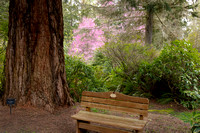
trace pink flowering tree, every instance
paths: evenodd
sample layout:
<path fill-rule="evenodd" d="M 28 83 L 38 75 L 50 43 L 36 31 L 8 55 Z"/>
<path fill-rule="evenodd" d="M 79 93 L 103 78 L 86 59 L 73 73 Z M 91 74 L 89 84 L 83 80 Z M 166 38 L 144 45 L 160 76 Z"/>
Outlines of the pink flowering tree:
<path fill-rule="evenodd" d="M 74 30 L 74 40 L 71 45 L 69 49 L 69 55 L 83 57 L 84 60 L 86 61 L 91 60 L 94 54 L 94 51 L 99 48 L 103 46 L 104 44 L 105 39 L 104 36 L 104 32 L 95 24 L 94 19 L 90 18 L 87 18 L 83 17 L 82 21 L 79 25 L 78 29 L 76 30 Z"/>

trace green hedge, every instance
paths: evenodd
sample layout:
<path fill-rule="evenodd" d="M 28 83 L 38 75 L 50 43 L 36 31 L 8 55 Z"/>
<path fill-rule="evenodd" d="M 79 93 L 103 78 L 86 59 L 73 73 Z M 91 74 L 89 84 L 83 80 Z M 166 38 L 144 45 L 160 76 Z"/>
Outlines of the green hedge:
<path fill-rule="evenodd" d="M 170 45 L 166 45 L 162 51 L 159 57 L 155 59 L 153 63 L 142 63 L 138 72 L 136 78 L 137 83 L 141 90 L 148 92 L 153 96 L 158 98 L 162 98 L 170 100 L 175 100 L 180 103 L 184 106 L 191 109 L 197 108 L 200 102 L 200 53 L 198 53 L 197 49 L 193 48 L 191 44 L 185 41 L 177 41 L 172 42 Z"/>

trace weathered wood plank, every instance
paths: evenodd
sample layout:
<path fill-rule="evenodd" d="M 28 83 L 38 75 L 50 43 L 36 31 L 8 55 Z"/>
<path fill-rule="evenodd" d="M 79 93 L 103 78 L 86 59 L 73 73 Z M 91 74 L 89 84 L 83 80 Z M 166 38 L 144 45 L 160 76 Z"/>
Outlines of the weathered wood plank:
<path fill-rule="evenodd" d="M 96 123 L 108 125 L 116 127 L 123 128 L 130 130 L 142 130 L 146 123 L 146 121 L 142 120 L 138 120 L 129 118 L 125 118 L 123 117 L 110 115 L 97 113 L 85 111 L 80 111 L 80 112 L 72 116 L 72 118 L 79 120 L 94 122 Z"/>
<path fill-rule="evenodd" d="M 117 100 L 127 101 L 139 103 L 148 104 L 149 102 L 150 101 L 146 98 L 142 98 L 138 97 L 129 96 L 116 92 L 115 91 L 116 97 L 117 98 L 113 98 Z M 82 96 L 99 97 L 97 98 L 111 98 L 110 95 L 114 92 L 93 92 L 85 91 L 82 93 Z"/>
<path fill-rule="evenodd" d="M 131 102 L 127 101 L 121 101 L 113 99 L 109 99 L 101 98 L 94 97 L 82 96 L 82 100 L 80 101 L 85 102 L 87 102 L 98 103 L 111 105 L 116 106 L 125 107 L 139 109 L 148 110 L 148 104 L 144 104 Z"/>
<path fill-rule="evenodd" d="M 76 124 L 77 122 L 76 127 L 76 133 L 81 133 L 81 129 L 79 127 L 80 122 L 77 120 Z"/>
<path fill-rule="evenodd" d="M 146 120 L 142 120 L 134 119 L 126 117 L 118 116 L 106 114 L 97 113 L 93 112 L 81 111 L 79 112 L 83 115 L 90 115 L 96 117 L 96 116 L 101 118 L 110 119 L 114 119 L 116 123 L 117 120 L 117 122 L 122 120 L 122 122 L 126 121 L 130 124 L 131 122 L 131 124 L 142 125 L 146 124 L 147 121 Z"/>
<path fill-rule="evenodd" d="M 81 102 L 81 106 L 83 106 L 93 108 L 105 109 L 107 110 L 121 112 L 129 113 L 139 115 L 144 115 L 142 116 L 146 117 L 148 116 L 148 112 L 147 110 L 143 110 L 131 108 L 123 107 L 108 105 L 95 103 L 85 102 Z"/>
<path fill-rule="evenodd" d="M 90 130 L 102 133 L 133 133 L 131 132 L 122 130 L 118 129 L 117 129 L 106 127 L 95 125 L 90 124 L 86 123 L 79 123 L 79 126 L 80 128 Z"/>

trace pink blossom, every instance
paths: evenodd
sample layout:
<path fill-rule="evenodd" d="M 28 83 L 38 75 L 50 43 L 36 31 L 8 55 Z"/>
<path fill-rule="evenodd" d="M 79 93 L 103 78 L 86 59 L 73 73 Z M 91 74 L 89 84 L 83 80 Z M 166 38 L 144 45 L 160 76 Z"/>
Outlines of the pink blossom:
<path fill-rule="evenodd" d="M 93 19 L 91 18 L 86 18 L 84 17 L 79 25 L 78 29 L 76 30 L 74 30 L 74 41 L 73 41 L 69 50 L 68 54 L 74 56 L 83 56 L 85 60 L 85 61 L 89 60 L 93 57 L 94 53 L 95 50 L 103 46 L 105 40 L 104 33 L 100 28 L 96 26 Z"/>

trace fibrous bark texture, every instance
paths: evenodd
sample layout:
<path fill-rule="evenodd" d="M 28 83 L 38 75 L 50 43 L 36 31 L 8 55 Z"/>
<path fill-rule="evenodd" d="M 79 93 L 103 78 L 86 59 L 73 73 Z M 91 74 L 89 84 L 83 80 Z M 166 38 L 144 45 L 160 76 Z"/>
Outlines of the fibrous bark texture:
<path fill-rule="evenodd" d="M 70 97 L 66 81 L 65 73 L 63 45 L 63 27 L 62 4 L 62 0 L 11 0 L 9 8 L 9 39 L 6 54 L 6 88 L 4 96 L 4 105 L 7 98 L 16 98 L 18 104 L 25 105 L 23 104 L 28 104 L 39 107 L 43 107 L 47 110 L 51 111 L 57 106 L 68 104 L 72 104 L 72 100 Z"/>

